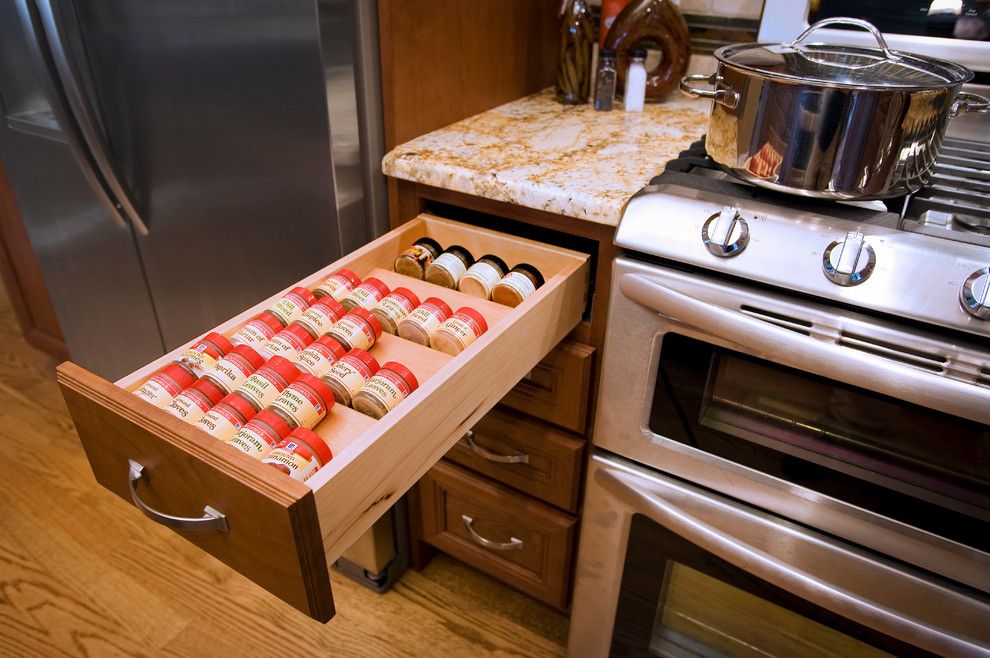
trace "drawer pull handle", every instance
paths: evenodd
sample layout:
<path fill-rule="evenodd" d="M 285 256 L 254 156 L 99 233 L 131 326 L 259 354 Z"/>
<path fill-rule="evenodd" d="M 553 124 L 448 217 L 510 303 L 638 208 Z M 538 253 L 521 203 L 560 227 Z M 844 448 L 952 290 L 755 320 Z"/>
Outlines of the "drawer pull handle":
<path fill-rule="evenodd" d="M 491 462 L 513 464 L 528 464 L 529 460 L 529 454 L 518 452 L 512 455 L 503 455 L 489 450 L 476 444 L 474 440 L 474 432 L 471 430 L 466 433 L 464 438 L 466 439 L 472 451 L 477 455 Z"/>
<path fill-rule="evenodd" d="M 473 527 L 473 518 L 466 515 L 462 515 L 461 520 L 468 531 L 473 541 L 478 544 L 487 549 L 498 551 L 521 550 L 525 542 L 515 537 L 510 537 L 510 542 L 497 542 L 487 539 L 476 532 Z"/>
<path fill-rule="evenodd" d="M 136 506 L 147 516 L 158 523 L 167 527 L 184 530 L 216 530 L 227 533 L 229 528 L 225 515 L 210 506 L 204 506 L 203 516 L 199 518 L 179 517 L 166 514 L 158 511 L 145 504 L 138 495 L 136 488 L 138 482 L 146 477 L 145 469 L 141 464 L 133 460 L 129 460 L 129 485 L 131 496 Z"/>

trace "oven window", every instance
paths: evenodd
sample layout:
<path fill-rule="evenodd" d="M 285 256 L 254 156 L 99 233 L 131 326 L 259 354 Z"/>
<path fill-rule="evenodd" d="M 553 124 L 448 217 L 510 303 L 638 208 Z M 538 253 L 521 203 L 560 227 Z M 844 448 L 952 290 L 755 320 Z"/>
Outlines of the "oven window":
<path fill-rule="evenodd" d="M 867 20 L 884 32 L 910 35 L 938 37 L 977 41 L 990 41 L 990 3 L 986 0 L 812 0 L 809 11 L 808 22 L 812 23 L 825 18 L 851 16 Z"/>
<path fill-rule="evenodd" d="M 990 428 L 955 417 L 671 333 L 664 337 L 649 427 L 654 433 L 984 550 L 990 545 Z"/>

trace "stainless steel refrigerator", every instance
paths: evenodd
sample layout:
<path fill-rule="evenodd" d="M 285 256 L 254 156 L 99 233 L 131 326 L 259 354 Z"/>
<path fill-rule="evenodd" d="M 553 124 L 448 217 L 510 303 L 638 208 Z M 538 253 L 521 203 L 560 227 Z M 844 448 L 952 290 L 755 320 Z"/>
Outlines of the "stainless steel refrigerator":
<path fill-rule="evenodd" d="M 384 181 L 380 173 L 382 138 L 376 2 L 367 0 L 0 0 L 0 102 L 5 119 L 0 130 L 0 151 L 73 360 L 111 380 L 164 353 L 367 241 L 387 228 Z"/>

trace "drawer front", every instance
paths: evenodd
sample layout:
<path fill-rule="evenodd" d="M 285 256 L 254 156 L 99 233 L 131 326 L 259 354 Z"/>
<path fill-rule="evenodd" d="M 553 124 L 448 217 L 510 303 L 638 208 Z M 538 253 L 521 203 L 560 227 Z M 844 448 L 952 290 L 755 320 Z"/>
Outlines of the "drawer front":
<path fill-rule="evenodd" d="M 505 405 L 575 432 L 584 433 L 586 426 L 589 389 L 594 348 L 574 341 L 565 341 L 548 354 L 501 400 Z"/>
<path fill-rule="evenodd" d="M 564 509 L 576 512 L 584 445 L 584 441 L 555 428 L 507 411 L 496 409 L 488 414 L 447 453 L 447 459 Z"/>
<path fill-rule="evenodd" d="M 386 334 L 371 352 L 382 363 L 393 359 L 410 367 L 421 387 L 379 421 L 338 405 L 315 429 L 329 444 L 335 458 L 302 485 L 135 397 L 131 392 L 190 345 L 185 345 L 112 384 L 67 361 L 59 367 L 58 380 L 97 481 L 130 502 L 129 461 L 141 462 L 146 472 L 134 491 L 150 506 L 170 515 L 200 516 L 207 505 L 225 515 L 228 529 L 178 530 L 183 536 L 314 618 L 326 621 L 334 614 L 327 565 L 335 561 L 580 321 L 587 287 L 588 258 L 582 254 L 430 216 L 420 216 L 294 285 L 311 287 L 343 266 L 364 278 L 376 275 L 392 288 L 405 285 L 422 298 L 437 295 L 453 307 L 473 306 L 487 319 L 489 330 L 458 356 L 450 356 Z M 443 245 L 460 244 L 474 253 L 497 253 L 508 261 L 532 263 L 543 271 L 547 282 L 517 308 L 503 307 L 391 272 L 393 259 L 415 240 L 428 235 Z M 229 336 L 283 293 L 279 293 L 214 329 Z"/>
<path fill-rule="evenodd" d="M 455 557 L 549 604 L 563 608 L 567 603 L 575 518 L 489 482 L 446 462 L 439 462 L 421 481 L 419 490 L 424 540 Z"/>

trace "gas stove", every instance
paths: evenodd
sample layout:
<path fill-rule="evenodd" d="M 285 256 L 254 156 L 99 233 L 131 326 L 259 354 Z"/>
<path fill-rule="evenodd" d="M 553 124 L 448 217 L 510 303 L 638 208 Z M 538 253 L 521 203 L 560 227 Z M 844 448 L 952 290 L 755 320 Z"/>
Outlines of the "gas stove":
<path fill-rule="evenodd" d="M 616 244 L 624 249 L 872 312 L 984 337 L 990 335 L 990 145 L 971 136 L 950 136 L 946 140 L 931 184 L 914 195 L 885 201 L 846 202 L 820 201 L 756 188 L 722 171 L 706 156 L 703 138 L 666 165 L 665 171 L 628 201 L 617 232 Z"/>

